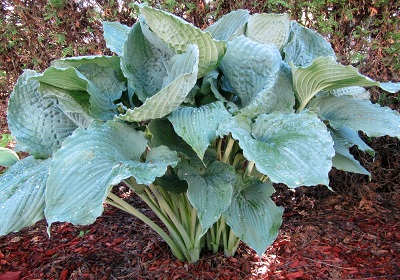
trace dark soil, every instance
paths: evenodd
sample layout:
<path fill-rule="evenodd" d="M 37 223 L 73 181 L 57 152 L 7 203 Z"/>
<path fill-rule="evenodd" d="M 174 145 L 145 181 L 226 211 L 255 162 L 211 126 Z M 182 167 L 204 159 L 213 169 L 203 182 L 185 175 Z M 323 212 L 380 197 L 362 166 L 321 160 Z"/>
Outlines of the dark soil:
<path fill-rule="evenodd" d="M 285 204 L 284 221 L 277 239 L 270 247 L 266 248 L 265 254 L 259 257 L 248 246 L 241 244 L 234 258 L 225 258 L 223 254 L 213 255 L 204 251 L 202 258 L 195 264 L 182 263 L 173 257 L 165 242 L 160 239 L 158 235 L 140 221 L 110 206 L 106 206 L 104 214 L 91 226 L 77 227 L 67 223 L 59 223 L 52 226 L 50 239 L 46 233 L 46 224 L 43 220 L 33 226 L 18 233 L 13 233 L 0 238 L 0 280 L 21 279 L 192 279 L 393 279 L 400 278 L 400 216 L 399 193 L 389 199 L 381 198 L 381 203 L 364 200 L 357 200 L 348 196 L 335 194 L 321 188 L 310 188 L 296 193 L 279 187 L 274 199 L 279 204 Z M 115 187 L 114 191 L 125 197 L 130 203 L 150 215 L 145 205 L 125 193 L 123 187 Z M 318 199 L 314 197 L 324 195 Z"/>

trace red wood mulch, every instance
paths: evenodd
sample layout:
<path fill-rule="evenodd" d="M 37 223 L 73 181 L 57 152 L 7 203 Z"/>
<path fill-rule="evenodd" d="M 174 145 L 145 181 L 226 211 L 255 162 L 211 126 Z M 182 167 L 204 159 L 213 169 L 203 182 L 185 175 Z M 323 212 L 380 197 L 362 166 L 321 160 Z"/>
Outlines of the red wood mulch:
<path fill-rule="evenodd" d="M 66 223 L 53 224 L 50 240 L 46 233 L 46 223 L 42 221 L 19 233 L 13 233 L 0 238 L 0 280 L 29 279 L 93 279 L 97 280 L 106 279 L 396 279 L 400 279 L 400 213 L 399 196 L 396 192 L 392 198 L 379 202 L 357 201 L 349 197 L 331 194 L 324 198 L 315 199 L 307 196 L 299 199 L 287 191 L 276 194 L 275 199 L 278 204 L 285 204 L 284 222 L 277 240 L 267 250 L 261 259 L 248 247 L 241 243 L 234 258 L 224 258 L 222 254 L 214 255 L 205 252 L 200 261 L 194 264 L 183 263 L 175 259 L 166 245 L 155 233 L 140 221 L 108 205 L 103 215 L 92 226 L 76 227 Z M 131 202 L 141 210 L 150 213 L 143 204 L 130 198 Z"/>

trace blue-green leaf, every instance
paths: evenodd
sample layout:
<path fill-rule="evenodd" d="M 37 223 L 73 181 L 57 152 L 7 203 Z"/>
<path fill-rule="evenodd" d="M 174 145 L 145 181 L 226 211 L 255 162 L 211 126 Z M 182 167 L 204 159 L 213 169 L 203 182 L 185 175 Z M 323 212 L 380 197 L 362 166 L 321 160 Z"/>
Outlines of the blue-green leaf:
<path fill-rule="evenodd" d="M 271 182 L 264 183 L 252 177 L 244 177 L 238 176 L 234 188 L 234 192 L 230 206 L 222 215 L 226 219 L 226 223 L 232 228 L 234 233 L 243 241 L 255 250 L 260 257 L 263 254 L 268 246 L 272 244 L 278 235 L 279 228 L 282 223 L 283 208 L 276 206 L 270 197 L 271 189 L 273 189 Z"/>
<path fill-rule="evenodd" d="M 256 118 L 259 114 L 277 112 L 290 113 L 294 112 L 295 100 L 295 94 L 292 83 L 290 68 L 286 63 L 282 62 L 281 67 L 276 80 L 275 83 L 255 94 L 250 104 L 240 110 L 241 113 L 251 118 Z"/>
<path fill-rule="evenodd" d="M 266 44 L 267 43 L 274 44 L 278 49 L 282 49 L 287 43 L 289 38 L 290 22 L 290 18 L 289 14 L 267 14 L 263 13 L 261 14 L 255 14 L 251 15 L 247 25 L 247 27 L 245 35 L 250 38 L 258 42 Z"/>
<path fill-rule="evenodd" d="M 214 102 L 197 108 L 191 107 L 181 107 L 174 111 L 168 118 L 173 125 L 175 132 L 191 146 L 198 156 L 198 157 L 202 159 L 207 148 L 218 136 L 216 132 L 218 128 L 219 123 L 226 121 L 231 115 L 226 110 L 222 102 Z"/>
<path fill-rule="evenodd" d="M 321 184 L 328 185 L 329 181 L 328 174 L 332 166 L 332 157 L 334 156 L 333 141 L 326 127 L 313 112 L 303 112 L 299 114 L 285 114 L 276 112 L 269 114 L 263 114 L 258 117 L 253 125 L 249 124 L 243 126 L 243 120 L 239 123 L 234 120 L 226 123 L 221 127 L 219 132 L 226 135 L 229 131 L 234 139 L 239 140 L 239 144 L 243 151 L 244 156 L 249 160 L 254 161 L 256 166 L 257 170 L 266 175 L 275 183 L 284 183 L 290 187 L 307 186 L 311 186 Z"/>
<path fill-rule="evenodd" d="M 56 152 L 50 171 L 46 192 L 46 204 L 45 215 L 49 224 L 58 221 L 66 221 L 82 225 L 93 223 L 103 210 L 103 204 L 112 186 L 129 177 L 134 177 L 138 184 L 150 184 L 158 177 L 163 175 L 169 165 L 173 166 L 177 164 L 178 158 L 176 152 L 171 151 L 165 147 L 160 147 L 152 149 L 147 156 L 146 163 L 140 160 L 142 154 L 146 149 L 147 142 L 144 133 L 136 131 L 133 127 L 122 123 L 108 122 L 104 124 L 94 123 L 86 130 L 78 129 L 64 142 L 62 147 Z"/>
<path fill-rule="evenodd" d="M 155 33 L 169 46 L 174 49 L 178 53 L 183 53 L 187 51 L 188 45 L 194 44 L 198 46 L 199 51 L 198 78 L 202 77 L 217 67 L 225 51 L 225 42 L 214 40 L 209 32 L 205 32 L 180 18 L 167 12 L 151 8 L 145 5 L 139 5 L 140 14 L 144 17 L 145 22 L 150 28 Z"/>
<path fill-rule="evenodd" d="M 30 78 L 38 76 L 35 71 L 27 70 L 20 76 L 10 97 L 8 108 L 8 126 L 17 143 L 16 150 L 26 151 L 37 158 L 48 158 L 60 147 L 65 138 L 69 136 L 78 126 L 73 120 L 64 113 L 63 106 L 55 96 L 49 95 L 42 95 L 38 90 L 39 86 L 39 82 Z"/>
<path fill-rule="evenodd" d="M 129 84 L 135 91 L 135 93 L 143 103 L 147 98 L 152 96 L 162 89 L 163 80 L 168 74 L 167 62 L 175 54 L 168 47 L 164 47 L 162 41 L 155 45 L 149 42 L 149 40 L 143 35 L 143 29 L 147 26 L 136 23 L 132 28 L 125 43 L 121 61 L 121 66 L 124 73 L 128 80 Z"/>
<path fill-rule="evenodd" d="M 271 87 L 276 81 L 282 60 L 278 49 L 273 44 L 264 44 L 258 43 L 244 36 L 240 36 L 229 42 L 226 54 L 222 60 L 220 66 L 223 72 L 234 92 L 240 99 L 242 108 L 252 103 L 253 99 L 261 92 Z M 238 57 L 246 57 L 246 59 L 238 59 Z"/>
<path fill-rule="evenodd" d="M 296 22 L 292 20 L 290 35 L 288 44 L 284 48 L 283 50 L 285 54 L 285 62 L 292 64 L 298 67 L 306 67 L 312 63 L 315 58 L 323 56 L 329 56 L 335 59 L 335 55 L 334 51 L 331 46 L 324 37 L 312 30 L 302 26 Z"/>
<path fill-rule="evenodd" d="M 151 147 L 166 146 L 172 150 L 176 151 L 181 154 L 185 155 L 190 160 L 190 164 L 196 166 L 202 166 L 204 165 L 201 160 L 193 150 L 191 146 L 184 141 L 179 135 L 177 135 L 171 123 L 166 119 L 155 119 L 149 122 L 148 128 L 152 135 L 150 142 Z"/>
<path fill-rule="evenodd" d="M 374 154 L 373 150 L 361 140 L 357 133 L 352 130 L 347 128 L 342 128 L 344 129 L 338 130 L 330 129 L 331 135 L 334 141 L 335 156 L 332 158 L 333 165 L 336 169 L 372 176 L 353 156 L 349 151 L 349 148 L 355 145 L 357 145 L 360 150 L 366 151 L 370 154 Z"/>
<path fill-rule="evenodd" d="M 36 160 L 30 156 L 16 163 L 7 170 L 0 178 L 0 235 L 4 235 L 10 232 L 18 231 L 35 223 L 44 217 L 43 213 L 45 204 L 45 187 L 48 176 L 49 167 L 52 159 L 48 159 L 44 161 L 40 160 Z"/>
<path fill-rule="evenodd" d="M 361 130 L 371 137 L 376 137 L 388 135 L 394 137 L 400 138 L 400 114 L 396 111 L 392 110 L 388 107 L 382 107 L 377 104 L 373 104 L 368 100 L 360 100 L 347 96 L 338 97 L 330 95 L 323 95 L 311 101 L 309 105 L 310 109 L 315 111 L 322 119 L 329 122 L 330 126 L 336 129 L 349 128 L 355 131 Z"/>
<path fill-rule="evenodd" d="M 104 38 L 106 42 L 106 46 L 112 51 L 116 53 L 117 55 L 121 56 L 123 51 L 124 42 L 126 41 L 128 34 L 131 28 L 118 22 L 112 22 L 102 21 L 103 31 Z"/>
<path fill-rule="evenodd" d="M 91 115 L 100 120 L 109 120 L 113 118 L 116 113 L 116 109 L 117 105 L 113 102 L 122 96 L 122 91 L 126 89 L 125 85 L 121 78 L 115 70 L 111 68 L 101 67 L 95 63 L 91 64 L 86 64 L 86 63 L 81 66 L 79 71 L 73 67 L 65 68 L 50 67 L 41 75 L 34 78 L 41 83 L 43 83 L 66 90 L 78 101 L 84 102 L 88 100 L 90 102 L 89 109 Z"/>
<path fill-rule="evenodd" d="M 197 81 L 198 57 L 199 53 L 196 45 L 188 45 L 186 53 L 175 55 L 166 65 L 169 75 L 164 78 L 162 89 L 154 95 L 146 99 L 142 106 L 133 109 L 128 109 L 125 114 L 121 115 L 117 118 L 127 121 L 134 122 L 138 122 L 157 118 L 161 118 L 167 115 L 177 108 L 185 99 Z"/>
<path fill-rule="evenodd" d="M 236 174 L 234 168 L 227 164 L 217 161 L 213 161 L 203 172 L 195 168 L 189 168 L 182 166 L 179 171 L 180 178 L 186 180 L 188 183 L 188 190 L 187 192 L 190 203 L 197 209 L 198 213 L 197 215 L 202 226 L 202 231 L 201 236 L 205 234 L 210 227 L 220 218 L 222 212 L 226 210 L 230 204 L 233 191 L 233 185 L 236 179 Z"/>
<path fill-rule="evenodd" d="M 250 15 L 248 10 L 237 10 L 229 13 L 220 18 L 217 22 L 207 27 L 204 31 L 210 32 L 213 38 L 217 40 L 227 41 L 231 35 L 235 34 L 236 31 L 241 28 L 246 24 L 248 20 Z"/>

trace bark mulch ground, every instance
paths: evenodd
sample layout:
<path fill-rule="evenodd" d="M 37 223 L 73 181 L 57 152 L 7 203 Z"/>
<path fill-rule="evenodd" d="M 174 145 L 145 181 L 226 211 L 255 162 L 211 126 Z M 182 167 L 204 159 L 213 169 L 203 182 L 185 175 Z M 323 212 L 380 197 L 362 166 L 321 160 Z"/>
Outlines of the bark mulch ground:
<path fill-rule="evenodd" d="M 241 244 L 234 258 L 225 258 L 222 254 L 214 255 L 204 252 L 202 258 L 197 263 L 191 264 L 181 262 L 174 258 L 166 244 L 149 228 L 139 220 L 111 206 L 106 206 L 104 213 L 93 225 L 77 227 L 67 223 L 57 223 L 51 227 L 51 238 L 46 234 L 46 221 L 40 221 L 35 225 L 18 233 L 12 233 L 0 238 L 0 280 L 33 279 L 93 279 L 97 280 L 106 279 L 400 279 L 400 194 L 397 190 L 389 194 L 378 195 L 376 201 L 357 200 L 348 196 L 330 193 L 316 199 L 310 191 L 296 193 L 283 189 L 278 190 L 274 197 L 277 204 L 285 205 L 284 221 L 277 239 L 260 258 L 248 246 Z M 125 198 L 137 208 L 151 216 L 150 210 L 133 196 L 125 195 Z M 113 190 L 123 195 L 124 187 L 117 187 Z"/>

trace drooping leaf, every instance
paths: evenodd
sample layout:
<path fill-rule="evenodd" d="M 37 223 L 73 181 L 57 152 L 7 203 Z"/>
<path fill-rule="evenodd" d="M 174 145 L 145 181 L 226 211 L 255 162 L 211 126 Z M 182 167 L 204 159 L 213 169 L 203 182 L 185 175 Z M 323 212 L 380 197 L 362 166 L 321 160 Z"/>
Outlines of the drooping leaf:
<path fill-rule="evenodd" d="M 216 132 L 218 128 L 219 123 L 228 119 L 231 115 L 226 110 L 222 102 L 214 102 L 197 108 L 193 107 L 181 107 L 174 111 L 168 118 L 173 125 L 175 132 L 193 148 L 199 158 L 203 159 L 204 154 L 207 148 L 218 136 Z"/>
<path fill-rule="evenodd" d="M 335 59 L 335 55 L 334 51 L 331 46 L 323 36 L 310 29 L 305 27 L 294 21 L 292 21 L 289 39 L 288 43 L 283 50 L 285 54 L 285 62 L 292 64 L 297 67 L 306 67 L 312 63 L 315 58 L 320 57 L 328 56 Z"/>
<path fill-rule="evenodd" d="M 337 168 L 337 169 L 366 175 L 371 176 L 371 175 L 354 157 L 349 151 L 349 148 L 355 145 L 359 146 L 360 150 L 368 149 L 369 154 L 374 151 L 360 139 L 356 132 L 346 128 L 342 128 L 344 129 L 338 130 L 330 129 L 331 135 L 334 141 L 335 156 L 332 158 L 333 167 Z"/>
<path fill-rule="evenodd" d="M 30 78 L 38 76 L 33 70 L 27 70 L 20 76 L 10 97 L 8 108 L 8 126 L 17 143 L 16 150 L 26 151 L 37 158 L 48 158 L 60 147 L 65 138 L 69 136 L 78 126 L 75 122 L 62 112 L 62 106 L 56 97 L 49 95 L 42 96 L 38 90 L 39 82 Z"/>
<path fill-rule="evenodd" d="M 132 28 L 125 43 L 121 61 L 121 67 L 131 87 L 135 89 L 135 93 L 143 103 L 147 98 L 152 96 L 162 89 L 163 80 L 168 74 L 167 63 L 174 53 L 162 46 L 163 42 L 156 44 L 151 44 L 147 38 L 143 35 L 141 24 L 137 22 Z"/>
<path fill-rule="evenodd" d="M 338 97 L 346 95 L 348 96 L 352 96 L 353 98 L 360 99 L 370 99 L 370 95 L 368 91 L 364 88 L 359 86 L 349 86 L 351 87 L 346 87 L 333 90 L 329 92 L 331 94 Z"/>
<path fill-rule="evenodd" d="M 45 187 L 48 176 L 49 167 L 52 159 L 43 160 L 36 160 L 31 156 L 16 163 L 7 170 L 0 178 L 0 235 L 4 235 L 13 232 L 18 231 L 24 228 L 32 225 L 44 217 L 43 213 L 45 202 Z"/>
<path fill-rule="evenodd" d="M 380 84 L 360 74 L 357 69 L 351 66 L 344 66 L 339 63 L 337 63 L 333 57 L 317 57 L 310 66 L 303 68 L 297 67 L 291 64 L 293 79 L 293 85 L 296 92 L 299 103 L 298 111 L 301 111 L 314 96 L 321 91 L 329 91 L 346 87 L 355 86 L 370 87 L 375 86 L 379 86 Z"/>
<path fill-rule="evenodd" d="M 176 50 L 177 53 L 183 53 L 187 51 L 188 45 L 194 44 L 198 46 L 199 51 L 198 78 L 201 78 L 209 72 L 217 67 L 225 51 L 225 42 L 214 40 L 209 32 L 205 32 L 180 18 L 167 12 L 151 8 L 145 5 L 139 5 L 140 14 L 144 17 L 146 23 L 154 33 L 156 33 L 167 45 Z"/>
<path fill-rule="evenodd" d="M 191 165 L 198 166 L 203 166 L 202 162 L 190 145 L 185 142 L 179 135 L 177 135 L 171 123 L 166 119 L 155 119 L 149 122 L 148 128 L 152 135 L 150 142 L 151 147 L 156 147 L 164 145 L 168 147 L 172 150 L 176 151 L 187 156 L 190 160 Z"/>
<path fill-rule="evenodd" d="M 248 20 L 250 15 L 248 10 L 237 10 L 229 13 L 220 18 L 217 22 L 207 27 L 204 31 L 206 32 L 210 32 L 213 38 L 217 40 L 226 41 L 240 28 L 241 28 L 246 24 Z"/>
<path fill-rule="evenodd" d="M 263 254 L 268 246 L 272 244 L 277 237 L 279 228 L 282 223 L 283 208 L 276 206 L 270 197 L 271 189 L 273 190 L 271 182 L 264 183 L 252 177 L 244 177 L 238 176 L 234 187 L 234 191 L 231 204 L 226 211 L 222 214 L 225 219 L 227 224 L 232 228 L 234 233 L 244 242 L 254 249 L 260 257 Z"/>
<path fill-rule="evenodd" d="M 333 141 L 326 127 L 313 112 L 303 112 L 299 114 L 286 114 L 275 112 L 270 114 L 263 114 L 258 117 L 253 125 L 244 126 L 242 120 L 240 124 L 234 120 L 226 123 L 221 127 L 219 132 L 226 135 L 232 132 L 232 137 L 239 141 L 239 145 L 243 150 L 243 154 L 247 159 L 255 162 L 257 170 L 266 175 L 275 183 L 284 183 L 290 187 L 307 186 L 311 186 L 321 184 L 328 185 L 329 181 L 328 174 L 332 166 L 332 157 L 334 156 Z"/>
<path fill-rule="evenodd" d="M 270 87 L 275 83 L 282 60 L 278 49 L 273 44 L 264 44 L 258 43 L 244 36 L 240 36 L 229 42 L 226 54 L 222 60 L 220 66 L 223 72 L 234 92 L 241 99 L 241 108 L 249 105 L 258 93 Z M 246 60 L 238 59 L 238 57 L 246 57 Z"/>
<path fill-rule="evenodd" d="M 213 161 L 203 172 L 196 168 L 188 168 L 188 165 L 180 167 L 179 174 L 180 178 L 186 180 L 188 183 L 188 190 L 187 192 L 190 203 L 197 209 L 198 213 L 197 215 L 202 226 L 202 231 L 201 236 L 205 234 L 210 227 L 220 218 L 222 212 L 226 210 L 230 204 L 233 191 L 233 185 L 236 179 L 236 174 L 234 168 L 227 164 L 217 161 Z"/>
<path fill-rule="evenodd" d="M 392 110 L 388 107 L 382 107 L 377 104 L 373 104 L 368 100 L 360 100 L 347 96 L 338 97 L 330 95 L 323 95 L 311 101 L 309 106 L 324 120 L 329 122 L 330 126 L 336 129 L 349 128 L 355 131 L 361 130 L 371 137 L 376 137 L 388 135 L 394 137 L 400 138 L 400 114 L 396 111 Z"/>
<path fill-rule="evenodd" d="M 133 109 L 128 109 L 126 113 L 119 115 L 119 119 L 132 122 L 138 122 L 163 117 L 175 110 L 184 100 L 196 83 L 197 79 L 198 51 L 197 46 L 193 45 L 188 45 L 186 53 L 176 55 L 168 62 L 167 69 L 169 75 L 164 78 L 162 88 L 159 92 L 145 100 L 144 104 L 141 106 Z"/>
<path fill-rule="evenodd" d="M 290 18 L 289 14 L 267 14 L 264 13 L 260 14 L 255 14 L 251 15 L 247 25 L 246 36 L 260 43 L 270 43 L 275 45 L 278 49 L 282 49 L 287 43 L 289 38 L 290 24 Z"/>
<path fill-rule="evenodd" d="M 104 124 L 94 123 L 87 129 L 78 129 L 64 142 L 62 147 L 55 153 L 53 162 L 50 168 L 50 175 L 47 183 L 45 216 L 50 226 L 55 221 L 66 221 L 81 225 L 91 224 L 103 212 L 103 204 L 112 186 L 129 177 L 135 177 L 137 184 L 150 184 L 158 177 L 164 174 L 168 165 L 175 166 L 178 161 L 177 154 L 165 147 L 160 147 L 152 149 L 147 156 L 146 162 L 141 162 L 140 158 L 146 147 L 147 141 L 143 133 L 137 131 L 129 125 L 110 121 Z"/>
<path fill-rule="evenodd" d="M 118 22 L 112 22 L 102 21 L 103 31 L 104 38 L 106 42 L 106 46 L 112 51 L 116 53 L 117 55 L 121 56 L 123 52 L 123 47 L 128 35 L 129 32 L 131 28 Z"/>
<path fill-rule="evenodd" d="M 0 165 L 8 167 L 11 166 L 17 162 L 18 162 L 19 158 L 17 154 L 12 150 L 7 148 L 0 147 Z"/>
<path fill-rule="evenodd" d="M 97 119 L 104 121 L 112 119 L 116 113 L 116 109 L 117 105 L 113 102 L 120 98 L 124 89 L 125 91 L 125 86 L 116 72 L 111 68 L 105 68 L 94 63 L 92 64 L 84 64 L 79 71 L 73 67 L 67 68 L 63 68 L 51 67 L 45 70 L 43 74 L 35 78 L 41 83 L 43 83 L 66 90 L 79 102 L 84 102 L 89 100 L 90 104 L 89 109 L 91 115 Z"/>

